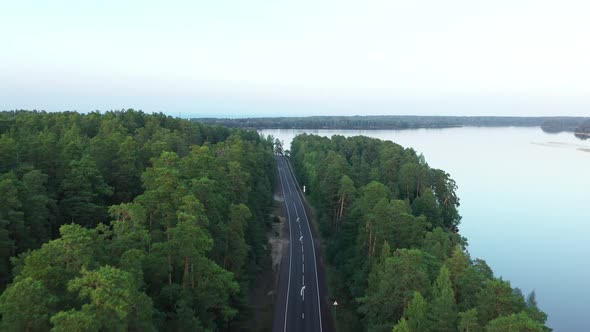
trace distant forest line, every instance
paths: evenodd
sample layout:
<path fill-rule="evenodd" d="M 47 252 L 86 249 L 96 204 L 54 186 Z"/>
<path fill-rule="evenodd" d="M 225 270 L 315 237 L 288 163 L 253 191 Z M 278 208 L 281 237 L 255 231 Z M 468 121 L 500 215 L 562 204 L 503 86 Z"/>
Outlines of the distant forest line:
<path fill-rule="evenodd" d="M 278 129 L 406 129 L 429 128 L 447 128 L 467 126 L 496 127 L 512 126 L 523 127 L 540 127 L 547 132 L 571 132 L 590 133 L 590 117 L 519 117 L 497 116 L 416 116 L 386 115 L 384 116 L 325 116 L 291 117 L 232 118 L 194 118 L 193 121 L 211 125 L 220 125 L 233 128 Z"/>

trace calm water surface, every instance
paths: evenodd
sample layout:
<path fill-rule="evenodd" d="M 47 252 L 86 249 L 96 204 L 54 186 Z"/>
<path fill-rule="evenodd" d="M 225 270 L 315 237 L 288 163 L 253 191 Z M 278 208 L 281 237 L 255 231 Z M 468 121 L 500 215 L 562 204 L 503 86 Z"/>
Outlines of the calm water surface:
<path fill-rule="evenodd" d="M 569 133 L 547 134 L 536 128 L 477 128 L 467 127 L 447 129 L 389 130 L 261 130 L 262 135 L 272 135 L 284 141 L 285 149 L 289 149 L 291 140 L 298 134 L 305 132 L 329 137 L 336 134 L 347 136 L 363 135 L 395 142 L 405 147 L 411 147 L 423 154 L 431 167 L 444 169 L 456 180 L 461 201 L 460 212 L 463 217 L 459 232 L 469 240 L 468 249 L 472 257 L 485 259 L 497 275 L 511 281 L 512 285 L 521 288 L 526 295 L 532 290 L 536 291 L 539 305 L 549 316 L 548 324 L 556 331 L 590 331 L 587 306 L 590 300 L 590 214 L 590 141 L 581 141 Z"/>

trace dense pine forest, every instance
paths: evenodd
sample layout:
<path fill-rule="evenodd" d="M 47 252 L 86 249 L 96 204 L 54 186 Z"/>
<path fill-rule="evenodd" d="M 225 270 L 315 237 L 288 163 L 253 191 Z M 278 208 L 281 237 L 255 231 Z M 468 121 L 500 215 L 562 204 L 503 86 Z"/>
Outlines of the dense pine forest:
<path fill-rule="evenodd" d="M 301 183 L 307 186 L 310 201 L 315 208 L 328 264 L 328 281 L 332 299 L 338 302 L 333 311 L 339 331 L 392 331 L 396 332 L 493 331 L 550 331 L 545 325 L 547 316 L 537 306 L 534 292 L 525 297 L 518 288 L 513 288 L 508 281 L 495 277 L 490 267 L 482 259 L 472 259 L 466 250 L 466 239 L 459 235 L 458 229 L 461 218 L 458 213 L 459 199 L 456 195 L 457 185 L 446 172 L 429 167 L 422 155 L 394 143 L 360 136 L 349 138 L 334 135 L 331 139 L 312 135 L 301 135 L 294 138 L 290 154 L 295 171 Z"/>
<path fill-rule="evenodd" d="M 1 330 L 6 331 L 226 331 L 240 331 L 249 315 L 248 290 L 254 276 L 269 265 L 265 234 L 272 202 L 272 191 L 276 169 L 271 139 L 261 138 L 256 132 L 204 125 L 159 114 L 148 115 L 138 111 L 128 111 L 81 114 L 75 112 L 53 113 L 21 111 L 0 113 L 0 291 Z"/>
<path fill-rule="evenodd" d="M 244 331 L 252 311 L 247 294 L 256 275 L 270 267 L 266 235 L 269 224 L 276 170 L 272 138 L 262 138 L 254 131 L 205 125 L 160 114 L 145 114 L 137 110 L 82 114 L 74 112 L 52 113 L 22 111 L 0 112 L 0 331 Z M 545 314 L 537 306 L 534 292 L 526 295 L 495 275 L 483 260 L 471 258 L 466 250 L 466 239 L 458 235 L 460 218 L 455 183 L 445 171 L 430 168 L 422 155 L 393 143 L 364 137 L 335 136 L 330 139 L 311 135 L 300 135 L 293 141 L 290 156 L 300 182 L 308 188 L 325 246 L 331 297 L 340 303 L 333 313 L 340 331 L 547 331 Z"/>

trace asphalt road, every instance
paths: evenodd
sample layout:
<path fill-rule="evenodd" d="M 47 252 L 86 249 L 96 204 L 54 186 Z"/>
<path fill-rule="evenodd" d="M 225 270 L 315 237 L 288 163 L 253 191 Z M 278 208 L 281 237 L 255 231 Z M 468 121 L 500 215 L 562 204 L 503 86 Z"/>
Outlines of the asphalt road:
<path fill-rule="evenodd" d="M 285 158 L 277 155 L 277 161 L 284 200 L 284 211 L 288 220 L 289 236 L 289 242 L 288 255 L 284 255 L 281 264 L 279 275 L 279 284 L 273 326 L 273 331 L 328 331 L 327 324 L 327 317 L 322 320 L 322 311 L 320 298 L 324 291 L 319 287 L 324 283 L 318 281 L 318 274 L 316 260 L 316 250 L 309 222 L 308 215 L 304 207 L 304 202 L 293 175 Z"/>

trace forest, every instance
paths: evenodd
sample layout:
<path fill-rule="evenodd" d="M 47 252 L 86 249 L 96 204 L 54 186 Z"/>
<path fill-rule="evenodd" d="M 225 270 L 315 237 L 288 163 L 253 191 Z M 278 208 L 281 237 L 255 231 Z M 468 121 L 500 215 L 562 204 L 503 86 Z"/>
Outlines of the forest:
<path fill-rule="evenodd" d="M 0 331 L 241 331 L 252 311 L 248 301 L 248 291 L 254 277 L 270 266 L 266 237 L 276 169 L 272 139 L 261 138 L 255 131 L 209 126 L 160 114 L 145 114 L 141 111 L 127 110 L 101 113 L 14 111 L 0 113 L 0 271 Z"/>
<path fill-rule="evenodd" d="M 338 306 L 333 308 L 333 314 L 339 331 L 447 332 L 508 331 L 551 331 L 545 324 L 547 315 L 538 308 L 534 291 L 526 296 L 508 281 L 494 276 L 492 269 L 483 260 L 471 258 L 466 248 L 467 240 L 459 235 L 460 217 L 458 212 L 459 200 L 456 194 L 457 184 L 445 171 L 429 167 L 424 157 L 413 150 L 391 142 L 360 136 L 347 138 L 337 135 L 330 138 L 304 134 L 295 138 L 291 146 L 290 157 L 299 182 L 307 187 L 308 197 L 315 210 L 327 262 L 327 276 L 331 299 L 338 302 Z"/>
<path fill-rule="evenodd" d="M 590 120 L 586 120 L 577 127 L 575 131 L 575 136 L 583 140 L 590 138 Z"/>
<path fill-rule="evenodd" d="M 276 117 L 242 118 L 229 119 L 225 118 L 198 118 L 193 120 L 204 124 L 219 125 L 235 128 L 280 129 L 355 129 L 360 130 L 379 129 L 384 130 L 393 129 L 442 128 L 469 126 L 476 127 L 504 127 L 508 126 L 527 127 L 540 127 L 547 132 L 574 131 L 585 121 L 590 119 L 581 117 L 522 117 L 500 116 L 417 116 L 387 115 L 385 116 L 320 116 L 298 117 Z"/>

